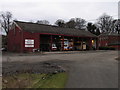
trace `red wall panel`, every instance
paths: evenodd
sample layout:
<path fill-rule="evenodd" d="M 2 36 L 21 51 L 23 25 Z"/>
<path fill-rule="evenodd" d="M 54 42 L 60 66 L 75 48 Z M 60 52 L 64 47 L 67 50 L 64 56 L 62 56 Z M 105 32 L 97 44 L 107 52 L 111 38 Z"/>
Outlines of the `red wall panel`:
<path fill-rule="evenodd" d="M 38 33 L 34 33 L 26 32 L 24 30 L 23 35 L 23 44 L 22 48 L 23 46 L 23 51 L 26 52 L 32 52 L 34 48 L 35 49 L 39 49 L 40 41 L 40 35 Z M 34 41 L 34 47 L 25 47 L 25 39 L 33 39 Z"/>
<path fill-rule="evenodd" d="M 17 27 L 15 27 L 15 29 L 10 30 L 8 34 L 8 51 L 12 51 L 19 52 L 21 51 L 21 42 L 20 44 L 21 39 L 21 35 L 22 31 Z"/>
<path fill-rule="evenodd" d="M 34 33 L 26 32 L 22 30 L 21 30 L 17 27 L 15 27 L 15 29 L 10 30 L 8 36 L 8 44 L 7 48 L 8 46 L 8 51 L 19 52 L 30 52 L 28 51 L 32 52 L 34 48 L 35 49 L 39 49 L 39 42 L 40 44 L 39 34 L 38 33 Z M 34 47 L 25 47 L 25 39 L 33 39 L 34 41 Z"/>
<path fill-rule="evenodd" d="M 101 36 L 99 37 L 99 47 L 106 47 L 107 46 L 109 47 L 108 45 L 112 43 L 120 43 L 120 36 L 113 36 L 112 35 L 107 37 L 107 39 L 106 36 Z M 110 46 L 110 47 L 113 47 L 119 50 L 120 50 L 120 45 L 112 45 L 112 46 Z M 108 44 L 106 45 L 106 43 Z M 101 39 L 102 38 L 102 39 Z M 105 38 L 106 38 L 106 39 Z"/>

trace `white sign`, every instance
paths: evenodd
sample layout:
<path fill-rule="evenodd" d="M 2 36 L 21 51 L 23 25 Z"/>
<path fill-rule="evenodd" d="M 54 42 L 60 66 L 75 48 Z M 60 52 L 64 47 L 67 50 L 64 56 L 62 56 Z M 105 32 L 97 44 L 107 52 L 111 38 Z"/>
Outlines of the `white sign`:
<path fill-rule="evenodd" d="M 25 45 L 25 47 L 34 47 L 34 45 Z"/>
<path fill-rule="evenodd" d="M 32 39 L 25 39 L 25 47 L 34 47 L 34 40 Z"/>
<path fill-rule="evenodd" d="M 32 39 L 25 39 L 25 44 L 34 44 L 34 40 Z"/>

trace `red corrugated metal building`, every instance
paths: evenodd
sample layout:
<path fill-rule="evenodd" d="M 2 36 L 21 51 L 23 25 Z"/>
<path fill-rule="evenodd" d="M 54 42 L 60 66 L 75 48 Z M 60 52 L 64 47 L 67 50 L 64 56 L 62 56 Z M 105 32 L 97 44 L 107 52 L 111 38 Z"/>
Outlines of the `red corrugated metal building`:
<path fill-rule="evenodd" d="M 50 25 L 46 25 L 34 23 L 28 22 L 14 21 L 12 27 L 9 32 L 8 35 L 8 51 L 19 52 L 26 52 L 43 51 L 54 51 L 71 50 L 86 50 L 97 49 L 97 36 L 96 36 L 89 32 L 84 30 L 73 29 L 69 28 L 63 28 L 55 26 Z"/>

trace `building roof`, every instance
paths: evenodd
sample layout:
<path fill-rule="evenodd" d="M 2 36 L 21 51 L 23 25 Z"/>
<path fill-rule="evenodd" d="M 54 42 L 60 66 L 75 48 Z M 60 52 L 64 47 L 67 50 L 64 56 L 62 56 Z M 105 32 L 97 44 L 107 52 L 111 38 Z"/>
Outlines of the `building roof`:
<path fill-rule="evenodd" d="M 43 33 L 54 34 L 67 35 L 74 36 L 89 37 L 97 37 L 97 36 L 93 34 L 88 31 L 75 29 L 67 28 L 62 28 L 57 26 L 47 25 L 34 23 L 28 22 L 15 21 L 16 24 L 23 30 L 28 32 L 37 33 Z"/>
<path fill-rule="evenodd" d="M 120 36 L 120 34 L 119 34 L 116 32 L 106 32 L 108 33 L 103 33 L 99 35 L 99 37 L 102 36 Z"/>

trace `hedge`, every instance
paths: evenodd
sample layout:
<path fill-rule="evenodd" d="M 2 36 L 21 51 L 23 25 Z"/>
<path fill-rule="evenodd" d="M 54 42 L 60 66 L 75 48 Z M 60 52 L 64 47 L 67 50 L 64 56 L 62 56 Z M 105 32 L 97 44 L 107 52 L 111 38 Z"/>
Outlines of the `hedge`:
<path fill-rule="evenodd" d="M 99 47 L 99 50 L 115 50 L 115 48 L 113 47 Z"/>

